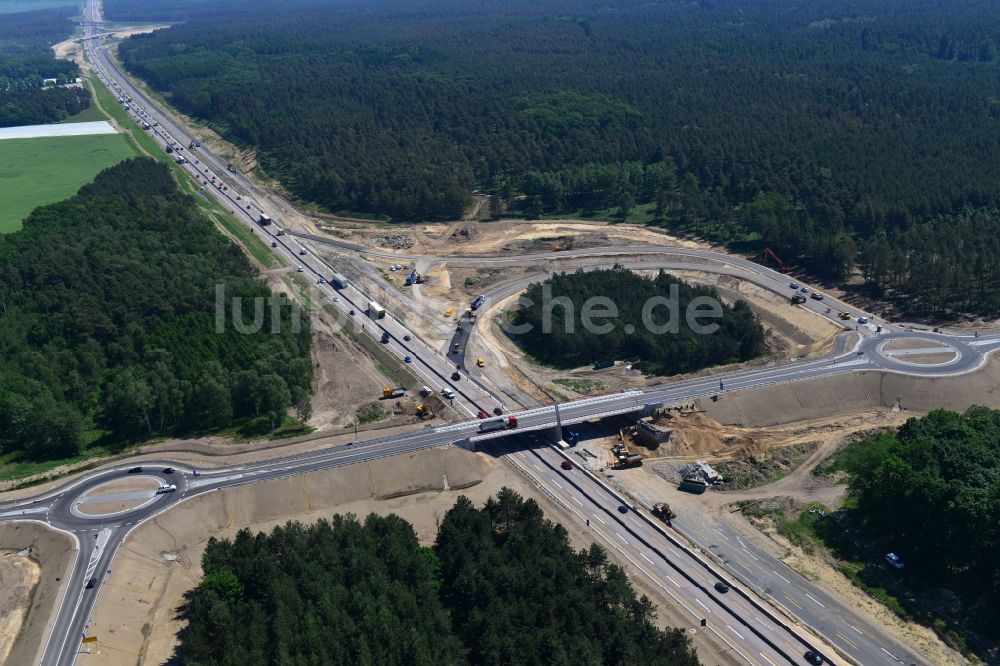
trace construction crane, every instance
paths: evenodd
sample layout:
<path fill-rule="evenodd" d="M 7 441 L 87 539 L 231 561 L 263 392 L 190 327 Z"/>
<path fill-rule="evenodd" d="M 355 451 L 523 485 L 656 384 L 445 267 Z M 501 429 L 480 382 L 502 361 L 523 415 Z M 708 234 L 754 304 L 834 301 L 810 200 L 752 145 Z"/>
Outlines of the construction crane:
<path fill-rule="evenodd" d="M 768 247 L 765 247 L 763 255 L 763 264 L 766 265 L 768 264 L 768 257 L 774 260 L 783 272 L 787 272 L 787 266 L 775 252 Z"/>

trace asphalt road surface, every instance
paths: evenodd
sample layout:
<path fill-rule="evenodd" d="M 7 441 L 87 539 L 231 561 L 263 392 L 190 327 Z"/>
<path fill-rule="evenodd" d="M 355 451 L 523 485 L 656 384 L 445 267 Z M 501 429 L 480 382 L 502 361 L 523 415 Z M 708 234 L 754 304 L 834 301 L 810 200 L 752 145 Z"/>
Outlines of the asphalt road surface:
<path fill-rule="evenodd" d="M 252 464 L 204 472 L 167 462 L 143 463 L 143 474 L 177 485 L 176 492 L 152 496 L 137 507 L 99 516 L 83 513 L 77 508 L 82 497 L 103 483 L 129 476 L 127 465 L 82 474 L 54 491 L 27 500 L 0 504 L 0 520 L 35 520 L 71 534 L 78 544 L 77 561 L 46 638 L 42 664 L 73 664 L 104 579 L 122 542 L 135 526 L 193 495 L 453 443 L 498 451 L 535 478 L 553 498 L 590 524 L 596 536 L 621 553 L 690 614 L 750 664 L 801 664 L 809 644 L 791 625 L 754 597 L 758 593 L 788 607 L 783 595 L 799 600 L 812 598 L 817 608 L 801 603 L 791 613 L 863 664 L 921 663 L 919 659 L 871 626 L 847 625 L 854 616 L 835 599 L 789 575 L 788 569 L 751 570 L 746 586 L 684 546 L 639 511 L 619 512 L 621 497 L 583 469 L 561 470 L 562 454 L 541 444 L 526 446 L 521 433 L 552 429 L 557 421 L 553 405 L 517 411 L 518 430 L 481 433 L 478 419 Z M 656 406 L 726 392 L 862 370 L 880 370 L 924 375 L 964 373 L 977 368 L 1000 343 L 998 335 L 976 338 L 905 332 L 886 325 L 882 336 L 864 328 L 861 343 L 848 350 L 841 346 L 829 357 L 694 379 L 658 387 L 567 402 L 559 406 L 560 421 L 565 424 L 648 410 Z M 422 343 L 389 313 L 383 320 L 364 315 L 369 298 L 352 287 L 336 290 L 328 285 L 317 285 L 331 307 L 376 339 L 389 334 L 388 348 L 399 357 L 409 356 L 413 370 L 433 388 L 452 387 L 459 395 L 457 408 L 470 416 L 483 407 L 489 411 L 498 399 L 488 388 L 469 379 L 451 380 L 452 362 Z M 300 255 L 301 246 L 287 235 L 277 236 L 278 224 L 263 229 L 256 224 L 261 211 L 289 210 L 288 203 L 260 190 L 241 175 L 227 172 L 223 161 L 201 147 L 185 168 L 206 184 L 206 192 L 230 206 L 239 219 L 264 237 L 282 259 L 316 278 L 329 276 L 333 268 L 310 254 Z M 124 105 L 138 122 L 157 123 L 149 131 L 164 147 L 172 141 L 186 148 L 192 137 L 175 125 L 118 71 L 96 39 L 85 39 L 87 54 L 102 81 L 125 100 Z M 918 365 L 883 351 L 886 341 L 904 337 L 920 337 L 955 347 L 955 360 L 936 366 Z M 649 254 L 681 254 L 761 280 L 777 291 L 787 277 L 737 257 L 664 248 Z M 101 12 L 97 0 L 90 0 L 85 9 L 85 37 L 98 35 Z M 733 556 L 771 564 L 749 546 Z M 717 592 L 713 584 L 728 579 L 733 587 L 726 593 Z M 569 251 L 577 257 L 595 250 Z M 862 314 L 837 302 L 835 307 Z M 91 590 L 85 586 L 92 577 L 96 584 Z M 260 197 L 247 203 L 245 195 Z"/>

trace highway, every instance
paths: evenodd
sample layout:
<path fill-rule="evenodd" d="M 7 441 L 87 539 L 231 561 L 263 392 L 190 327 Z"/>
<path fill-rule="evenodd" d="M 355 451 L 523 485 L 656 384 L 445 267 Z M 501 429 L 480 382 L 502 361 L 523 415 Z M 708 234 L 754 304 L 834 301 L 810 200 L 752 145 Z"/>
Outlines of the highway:
<path fill-rule="evenodd" d="M 552 430 L 556 423 L 556 407 L 549 405 L 517 411 L 518 431 L 479 432 L 480 420 L 472 420 L 246 465 L 199 471 L 167 461 L 143 462 L 142 476 L 178 485 L 176 492 L 152 496 L 138 507 L 96 517 L 78 510 L 81 498 L 105 483 L 128 476 L 128 465 L 116 465 L 77 476 L 53 491 L 25 500 L 0 504 L 0 520 L 36 520 L 68 533 L 79 543 L 76 564 L 46 636 L 42 664 L 73 664 L 90 616 L 119 546 L 137 525 L 191 497 L 225 488 L 381 458 L 431 447 L 456 444 L 495 451 L 516 464 L 581 521 L 588 521 L 596 536 L 631 562 L 681 607 L 751 665 L 802 664 L 805 650 L 818 649 L 789 622 L 755 597 L 757 592 L 787 607 L 781 593 L 811 594 L 778 569 L 773 572 L 789 580 L 787 589 L 774 578 L 745 585 L 675 539 L 640 511 L 618 512 L 623 500 L 594 476 L 579 468 L 562 470 L 563 454 L 540 443 L 526 443 L 524 432 Z M 962 337 L 903 331 L 887 326 L 880 336 L 865 328 L 860 343 L 848 349 L 842 343 L 832 356 L 687 380 L 651 388 L 571 401 L 558 406 L 560 421 L 568 424 L 623 414 L 646 412 L 654 407 L 711 395 L 862 370 L 947 375 L 974 371 L 1000 344 L 1000 336 Z M 498 403 L 497 394 L 469 377 L 451 381 L 452 362 L 417 339 L 390 313 L 383 320 L 364 316 L 369 298 L 353 287 L 337 290 L 326 284 L 316 285 L 332 309 L 376 340 L 388 332 L 387 348 L 401 358 L 408 356 L 415 373 L 436 389 L 451 385 L 458 395 L 455 408 L 469 417 Z M 205 189 L 271 244 L 274 251 L 290 266 L 300 266 L 315 279 L 329 276 L 334 268 L 308 252 L 303 256 L 291 233 L 277 236 L 279 225 L 263 228 L 256 224 L 264 207 L 273 211 L 275 198 L 259 190 L 241 175 L 225 171 L 225 163 L 202 147 L 184 168 L 207 184 Z M 85 40 L 88 57 L 100 79 L 114 92 L 132 100 L 126 106 L 137 122 L 156 121 L 150 132 L 164 147 L 174 141 L 185 148 L 192 140 L 120 73 L 97 39 Z M 853 635 L 851 657 L 863 664 L 921 663 L 917 656 L 873 630 Z M 952 361 L 932 366 L 915 364 L 884 350 L 887 342 L 909 336 L 950 345 L 956 350 Z M 711 253 L 696 260 L 757 276 L 777 290 L 786 277 L 742 259 Z M 844 649 L 837 630 L 824 625 L 824 610 L 789 609 L 802 621 Z M 100 25 L 100 7 L 96 0 L 87 2 L 85 32 L 89 38 Z M 729 579 L 733 588 L 725 593 L 716 592 L 714 582 Z M 840 604 L 835 599 L 813 595 L 825 609 Z M 693 256 L 668 248 L 687 262 Z M 838 656 L 822 652 L 829 662 L 837 664 Z M 248 203 L 243 197 L 247 192 L 261 198 Z M 85 588 L 91 576 L 97 580 L 94 589 Z M 227 185 L 211 186 L 212 176 Z"/>

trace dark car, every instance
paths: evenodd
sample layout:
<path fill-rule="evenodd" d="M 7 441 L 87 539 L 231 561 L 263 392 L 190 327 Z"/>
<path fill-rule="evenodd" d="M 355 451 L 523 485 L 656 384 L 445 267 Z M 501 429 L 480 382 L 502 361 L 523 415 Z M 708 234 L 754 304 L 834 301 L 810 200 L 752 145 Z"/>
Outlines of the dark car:
<path fill-rule="evenodd" d="M 144 470 L 143 469 L 140 465 L 139 467 L 135 467 L 128 470 L 128 474 L 140 473 Z"/>
<path fill-rule="evenodd" d="M 390 340 L 390 335 L 386 332 L 384 332 L 381 337 L 381 343 L 388 343 Z"/>
<path fill-rule="evenodd" d="M 405 340 L 403 341 L 409 341 L 411 340 L 411 336 L 409 335 L 404 335 L 403 339 Z"/>
<path fill-rule="evenodd" d="M 721 593 L 727 593 L 730 589 L 729 585 L 724 582 L 720 581 L 714 584 L 714 588 Z"/>
<path fill-rule="evenodd" d="M 167 467 L 162 470 L 162 473 L 167 474 L 173 474 L 175 471 L 175 469 L 171 467 Z"/>
<path fill-rule="evenodd" d="M 502 408 L 498 406 L 493 409 L 493 413 L 496 415 L 501 415 L 502 413 Z"/>
<path fill-rule="evenodd" d="M 488 416 L 487 412 L 481 409 L 480 408 L 477 415 L 479 419 L 484 419 Z"/>
<path fill-rule="evenodd" d="M 271 246 L 272 248 L 276 248 L 277 247 L 277 243 L 273 241 L 272 240 Z"/>
<path fill-rule="evenodd" d="M 349 315 L 351 316 L 354 316 L 356 313 L 354 309 L 352 309 L 349 311 Z"/>
<path fill-rule="evenodd" d="M 819 666 L 824 663 L 824 658 L 818 653 L 814 651 L 810 650 L 804 654 L 804 657 L 809 664 L 813 664 Z"/>
<path fill-rule="evenodd" d="M 625 514 L 629 512 L 629 510 L 628 506 L 624 505 L 619 505 L 618 507 L 618 511 L 623 514 Z"/>
<path fill-rule="evenodd" d="M 97 583 L 97 579 L 95 577 L 92 577 L 87 581 L 86 585 L 86 589 L 91 589 L 95 587 Z"/>
<path fill-rule="evenodd" d="M 811 294 L 811 298 L 818 301 L 822 301 L 824 299 L 824 295 L 818 292 L 814 292 Z"/>
<path fill-rule="evenodd" d="M 457 372 L 453 372 L 451 375 L 451 379 L 456 381 L 460 379 L 461 375 Z"/>
<path fill-rule="evenodd" d="M 561 468 L 565 470 L 569 470 L 573 469 L 574 466 L 571 460 L 563 460 L 561 463 Z"/>

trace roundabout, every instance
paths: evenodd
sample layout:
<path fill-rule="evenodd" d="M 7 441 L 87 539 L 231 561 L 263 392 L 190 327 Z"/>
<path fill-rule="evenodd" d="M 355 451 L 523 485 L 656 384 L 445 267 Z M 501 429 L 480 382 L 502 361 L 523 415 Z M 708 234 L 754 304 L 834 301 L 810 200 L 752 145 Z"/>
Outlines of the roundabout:
<path fill-rule="evenodd" d="M 70 509 L 75 517 L 85 519 L 106 519 L 125 514 L 133 510 L 141 509 L 155 502 L 163 496 L 159 492 L 160 488 L 165 486 L 158 477 L 143 475 L 111 480 L 88 490 L 76 498 Z"/>

